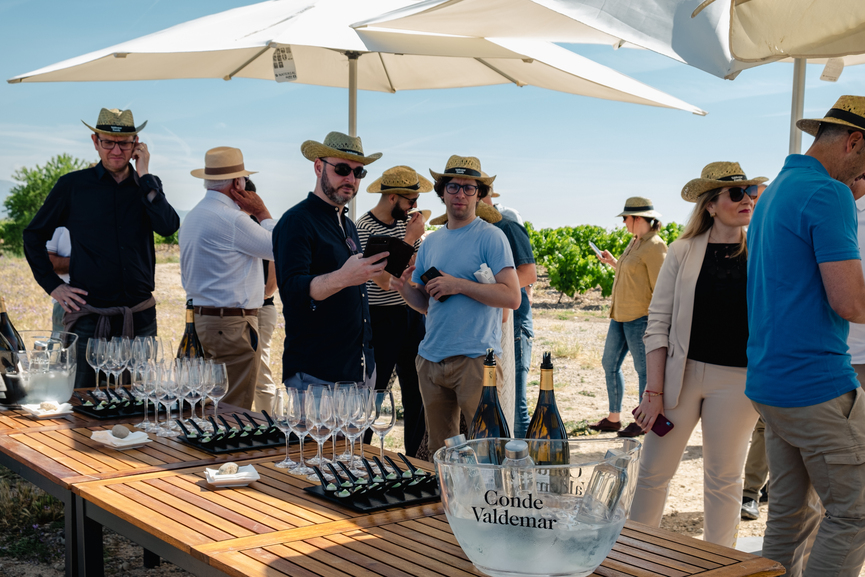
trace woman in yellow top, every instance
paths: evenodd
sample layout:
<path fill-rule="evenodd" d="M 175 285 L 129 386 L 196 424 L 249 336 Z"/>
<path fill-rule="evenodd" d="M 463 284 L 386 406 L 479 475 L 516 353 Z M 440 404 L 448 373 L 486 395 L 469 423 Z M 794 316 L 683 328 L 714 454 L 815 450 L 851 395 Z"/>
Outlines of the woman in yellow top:
<path fill-rule="evenodd" d="M 646 387 L 646 363 L 643 339 L 647 324 L 649 307 L 658 275 L 666 255 L 667 247 L 657 233 L 661 225 L 659 220 L 661 216 L 654 208 L 650 199 L 641 197 L 630 197 L 626 202 L 624 211 L 620 214 L 628 231 L 634 236 L 618 260 L 605 249 L 598 258 L 616 270 L 612 292 L 611 319 L 606 339 L 602 362 L 605 373 L 609 404 L 609 416 L 588 427 L 594 430 L 604 432 L 618 431 L 618 435 L 624 437 L 634 437 L 645 434 L 639 425 L 632 423 L 622 430 L 621 414 L 624 391 L 624 376 L 621 369 L 626 355 L 630 350 L 638 377 L 640 399 Z"/>

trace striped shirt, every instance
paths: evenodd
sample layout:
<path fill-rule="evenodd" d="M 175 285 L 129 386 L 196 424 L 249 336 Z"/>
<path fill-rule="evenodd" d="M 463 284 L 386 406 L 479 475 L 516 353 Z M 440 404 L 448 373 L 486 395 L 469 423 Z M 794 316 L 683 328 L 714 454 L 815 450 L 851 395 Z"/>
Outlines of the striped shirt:
<path fill-rule="evenodd" d="M 361 242 L 362 250 L 364 250 L 370 236 L 378 235 L 389 236 L 404 239 L 408 222 L 396 220 L 393 225 L 386 225 L 373 216 L 371 212 L 367 212 L 357 220 L 356 225 L 359 238 Z M 388 306 L 407 305 L 399 292 L 394 290 L 384 291 L 372 281 L 367 282 L 369 306 Z M 419 248 L 421 241 L 419 238 L 415 244 L 415 251 Z"/>

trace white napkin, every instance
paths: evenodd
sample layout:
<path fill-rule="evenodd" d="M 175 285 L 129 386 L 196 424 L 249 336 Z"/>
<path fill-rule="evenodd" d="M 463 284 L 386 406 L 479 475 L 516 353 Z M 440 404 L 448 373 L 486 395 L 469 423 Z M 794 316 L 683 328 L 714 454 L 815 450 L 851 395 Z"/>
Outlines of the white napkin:
<path fill-rule="evenodd" d="M 39 404 L 31 404 L 21 405 L 22 409 L 23 409 L 33 416 L 43 418 L 43 417 L 58 416 L 72 413 L 72 405 L 68 403 L 62 403 L 57 410 L 50 410 L 46 411 L 41 409 Z"/>
<path fill-rule="evenodd" d="M 257 481 L 261 478 L 253 465 L 240 466 L 237 473 L 228 475 L 222 475 L 218 474 L 218 469 L 205 468 L 206 479 L 209 484 L 217 484 L 242 481 L 249 482 Z"/>
<path fill-rule="evenodd" d="M 128 446 L 141 444 L 150 441 L 149 437 L 147 433 L 141 431 L 131 432 L 126 438 L 122 439 L 115 437 L 110 430 L 101 430 L 92 432 L 91 438 L 96 441 L 112 447 L 124 448 Z"/>

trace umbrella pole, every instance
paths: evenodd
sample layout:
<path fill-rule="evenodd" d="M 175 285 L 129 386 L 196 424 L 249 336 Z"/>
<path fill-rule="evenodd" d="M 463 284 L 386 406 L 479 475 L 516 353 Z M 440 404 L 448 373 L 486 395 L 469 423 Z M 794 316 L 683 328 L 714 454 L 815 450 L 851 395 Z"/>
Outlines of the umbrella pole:
<path fill-rule="evenodd" d="M 357 136 L 357 63 L 360 54 L 357 52 L 346 52 L 349 66 L 349 71 L 348 88 L 349 92 L 348 131 L 349 136 Z M 350 202 L 350 217 L 354 222 L 356 219 L 356 198 Z"/>
<path fill-rule="evenodd" d="M 801 154 L 801 147 L 802 133 L 796 126 L 796 122 L 803 117 L 804 109 L 805 78 L 806 74 L 806 66 L 807 60 L 803 58 L 796 58 L 794 61 L 794 68 L 791 111 L 790 138 L 789 143 L 789 154 Z"/>

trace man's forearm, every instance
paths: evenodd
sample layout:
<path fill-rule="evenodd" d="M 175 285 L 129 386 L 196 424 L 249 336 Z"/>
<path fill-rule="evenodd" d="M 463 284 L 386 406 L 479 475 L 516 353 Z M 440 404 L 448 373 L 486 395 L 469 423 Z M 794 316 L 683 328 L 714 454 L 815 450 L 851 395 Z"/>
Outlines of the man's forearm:
<path fill-rule="evenodd" d="M 520 299 L 521 296 L 518 288 L 515 290 L 506 284 L 502 283 L 488 284 L 480 283 L 465 279 L 461 279 L 460 288 L 460 293 L 488 306 L 496 308 L 515 309 L 519 307 Z"/>
<path fill-rule="evenodd" d="M 429 296 L 424 290 L 414 287 L 407 281 L 400 290 L 399 293 L 410 307 L 422 314 L 427 314 L 429 303 Z"/>
<path fill-rule="evenodd" d="M 537 281 L 537 272 L 535 263 L 526 263 L 528 264 L 519 265 L 516 270 L 519 281 L 520 288 L 526 287 Z"/>
<path fill-rule="evenodd" d="M 323 301 L 346 287 L 342 282 L 338 270 L 333 272 L 321 275 L 315 277 L 310 284 L 309 292 L 312 299 L 316 301 Z"/>
<path fill-rule="evenodd" d="M 59 275 L 66 274 L 69 272 L 70 257 L 62 257 L 56 254 L 57 253 L 48 252 L 49 259 L 50 259 L 53 266 L 54 272 Z"/>

